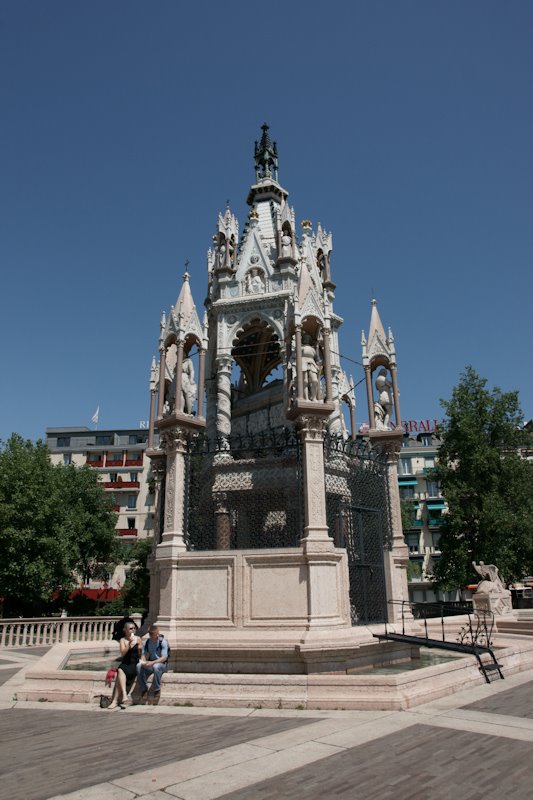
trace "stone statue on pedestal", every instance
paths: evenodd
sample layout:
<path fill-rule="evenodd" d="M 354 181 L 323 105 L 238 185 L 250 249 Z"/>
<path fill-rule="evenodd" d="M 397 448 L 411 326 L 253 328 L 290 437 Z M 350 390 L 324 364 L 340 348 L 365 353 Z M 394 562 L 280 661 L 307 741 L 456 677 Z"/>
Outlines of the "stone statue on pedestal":
<path fill-rule="evenodd" d="M 302 364 L 303 386 L 303 396 L 305 400 L 314 401 L 318 401 L 320 393 L 319 371 L 319 367 L 317 359 L 317 353 L 313 344 L 312 337 L 308 334 L 303 336 L 302 349 Z"/>
<path fill-rule="evenodd" d="M 187 414 L 192 414 L 193 409 L 193 405 L 196 399 L 197 393 L 197 387 L 194 378 L 194 368 L 192 360 L 188 357 L 183 360 L 182 367 L 181 400 L 180 405 L 180 410 Z"/>
<path fill-rule="evenodd" d="M 482 579 L 478 585 L 473 597 L 474 610 L 487 611 L 491 611 L 495 614 L 500 615 L 512 613 L 511 593 L 506 588 L 499 574 L 498 567 L 491 564 L 487 565 L 481 560 L 478 565 L 472 561 L 472 565 Z"/>
<path fill-rule="evenodd" d="M 390 415 L 392 407 L 392 383 L 388 380 L 386 369 L 381 368 L 378 373 L 375 383 L 376 389 L 378 393 L 378 400 L 374 403 L 375 423 L 377 430 L 390 430 Z"/>
<path fill-rule="evenodd" d="M 292 256 L 292 239 L 290 233 L 285 229 L 281 238 L 281 252 L 282 258 L 288 258 Z"/>

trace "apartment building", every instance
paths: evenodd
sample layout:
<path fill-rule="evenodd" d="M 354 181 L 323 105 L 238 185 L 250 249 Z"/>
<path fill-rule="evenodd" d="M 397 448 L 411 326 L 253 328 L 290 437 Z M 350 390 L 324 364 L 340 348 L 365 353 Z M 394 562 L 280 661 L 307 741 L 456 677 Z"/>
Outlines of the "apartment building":
<path fill-rule="evenodd" d="M 404 529 L 405 540 L 409 550 L 408 580 L 410 600 L 416 602 L 449 601 L 459 599 L 458 592 L 442 592 L 435 589 L 430 578 L 434 562 L 440 555 L 440 527 L 448 508 L 441 494 L 439 484 L 430 476 L 435 465 L 440 439 L 435 432 L 405 434 L 398 464 L 398 476 L 400 496 L 401 500 L 408 501 L 407 507 L 411 513 L 410 525 Z"/>
<path fill-rule="evenodd" d="M 96 472 L 106 491 L 113 495 L 114 510 L 118 513 L 117 534 L 125 544 L 133 544 L 139 539 L 153 535 L 154 499 L 150 477 L 150 462 L 145 453 L 148 439 L 148 429 L 117 429 L 97 431 L 84 427 L 58 427 L 46 429 L 46 442 L 51 454 L 52 463 L 63 464 L 87 465 Z"/>

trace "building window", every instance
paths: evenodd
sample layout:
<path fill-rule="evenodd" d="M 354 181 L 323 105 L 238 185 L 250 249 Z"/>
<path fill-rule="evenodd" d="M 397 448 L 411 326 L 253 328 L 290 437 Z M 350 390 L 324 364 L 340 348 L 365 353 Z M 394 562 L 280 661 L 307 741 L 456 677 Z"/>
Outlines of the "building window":
<path fill-rule="evenodd" d="M 127 523 L 129 531 L 130 530 L 134 530 L 135 528 L 135 518 L 127 518 Z"/>
<path fill-rule="evenodd" d="M 69 447 L 70 445 L 70 437 L 58 437 L 57 440 L 57 447 Z"/>
<path fill-rule="evenodd" d="M 399 475 L 409 475 L 413 474 L 412 462 L 412 458 L 400 458 L 399 463 Z"/>
<path fill-rule="evenodd" d="M 87 462 L 91 463 L 92 462 L 98 462 L 102 461 L 103 457 L 102 453 L 89 452 L 87 455 Z"/>
<path fill-rule="evenodd" d="M 135 495 L 128 495 L 127 502 L 127 508 L 130 509 L 134 509 L 136 508 L 137 496 Z"/>
<path fill-rule="evenodd" d="M 427 480 L 427 493 L 428 497 L 440 497 L 440 492 L 439 483 L 436 481 L 431 481 Z"/>
<path fill-rule="evenodd" d="M 112 472 L 109 476 L 109 481 L 114 483 L 118 482 L 118 473 Z"/>
<path fill-rule="evenodd" d="M 63 454 L 63 464 L 66 465 L 70 465 L 72 462 L 72 455 L 69 453 L 65 453 L 67 454 Z"/>
<path fill-rule="evenodd" d="M 432 546 L 433 552 L 440 552 L 440 533 L 433 533 L 432 536 Z"/>
<path fill-rule="evenodd" d="M 130 475 L 130 482 L 136 482 L 138 479 L 138 474 L 135 472 L 131 472 Z"/>
<path fill-rule="evenodd" d="M 405 536 L 405 540 L 408 547 L 410 553 L 415 554 L 419 554 L 419 533 L 414 533 L 412 534 L 410 533 Z"/>
<path fill-rule="evenodd" d="M 421 444 L 424 446 L 431 446 L 432 444 L 432 436 L 430 435 L 425 435 L 420 438 Z"/>
<path fill-rule="evenodd" d="M 410 438 L 411 437 L 407 436 L 403 438 L 402 443 L 402 447 L 404 448 L 409 447 L 411 443 Z"/>
<path fill-rule="evenodd" d="M 97 435 L 96 438 L 95 442 L 97 446 L 112 445 L 113 443 L 113 436 L 111 435 Z"/>
<path fill-rule="evenodd" d="M 146 442 L 147 440 L 147 434 L 130 434 L 129 437 L 129 444 L 131 445 L 142 444 Z"/>
<path fill-rule="evenodd" d="M 400 498 L 403 500 L 412 499 L 415 495 L 415 486 L 399 486 Z"/>
<path fill-rule="evenodd" d="M 435 457 L 425 458 L 425 468 L 427 469 L 431 469 L 435 467 Z"/>

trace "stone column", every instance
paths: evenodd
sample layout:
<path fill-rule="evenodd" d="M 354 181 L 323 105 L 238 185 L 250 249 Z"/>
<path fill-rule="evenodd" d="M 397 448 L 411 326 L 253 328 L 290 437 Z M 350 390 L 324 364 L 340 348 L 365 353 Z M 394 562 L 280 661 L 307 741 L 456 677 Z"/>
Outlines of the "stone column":
<path fill-rule="evenodd" d="M 304 535 L 302 543 L 317 542 L 326 543 L 332 545 L 332 540 L 329 536 L 326 518 L 324 456 L 323 447 L 327 420 L 320 416 L 306 416 L 300 418 L 300 434 L 302 447 L 303 465 L 305 522 Z"/>
<path fill-rule="evenodd" d="M 164 432 L 162 442 L 167 458 L 165 489 L 164 526 L 161 540 L 156 549 L 156 558 L 159 577 L 159 607 L 158 620 L 167 631 L 176 613 L 178 570 L 178 559 L 180 554 L 185 552 L 184 531 L 185 467 L 186 436 L 180 428 L 175 427 Z"/>
<path fill-rule="evenodd" d="M 323 332 L 324 346 L 324 369 L 326 388 L 326 402 L 332 402 L 332 383 L 331 364 L 330 341 L 330 333 L 328 328 L 324 328 Z"/>
<path fill-rule="evenodd" d="M 152 552 L 147 562 L 150 574 L 150 582 L 149 611 L 148 620 L 151 624 L 157 619 L 159 612 L 159 601 L 160 585 L 159 564 L 157 558 L 157 546 L 161 540 L 163 522 L 162 505 L 164 501 L 165 489 L 165 471 L 166 457 L 162 451 L 150 455 L 151 463 L 151 472 L 155 482 L 154 512 L 153 529 L 154 544 Z"/>
<path fill-rule="evenodd" d="M 217 492 L 215 496 L 215 503 L 216 507 L 215 514 L 216 538 L 216 550 L 229 550 L 231 546 L 231 529 L 227 505 L 227 495 L 223 492 Z"/>
<path fill-rule="evenodd" d="M 297 400 L 303 400 L 304 397 L 303 386 L 302 357 L 302 330 L 300 325 L 297 325 L 295 331 L 296 355 L 297 387 Z"/>
<path fill-rule="evenodd" d="M 352 442 L 356 440 L 356 428 L 355 411 L 355 407 L 353 403 L 349 403 L 350 415 L 351 438 Z"/>
<path fill-rule="evenodd" d="M 219 356 L 216 361 L 217 365 L 217 407 L 216 424 L 217 434 L 227 438 L 231 433 L 231 378 L 232 360 L 231 356 Z"/>
<path fill-rule="evenodd" d="M 182 406 L 183 402 L 182 393 L 182 372 L 184 348 L 184 341 L 177 341 L 177 355 L 175 379 L 175 413 L 183 412 Z"/>
<path fill-rule="evenodd" d="M 397 382 L 397 369 L 395 366 L 391 366 L 390 369 L 392 386 L 393 394 L 393 398 L 395 414 L 395 423 L 396 427 L 400 427 L 402 425 L 400 412 L 399 399 L 399 392 Z"/>
<path fill-rule="evenodd" d="M 197 413 L 198 418 L 204 418 L 204 396 L 205 374 L 205 351 L 202 347 L 199 351 L 199 365 L 198 388 Z"/>
<path fill-rule="evenodd" d="M 375 428 L 375 420 L 374 403 L 372 385 L 372 377 L 371 368 L 369 365 L 365 365 L 364 369 L 365 371 L 365 380 L 367 393 L 367 397 L 369 420 L 369 426 L 371 429 Z"/>
<path fill-rule="evenodd" d="M 397 465 L 403 437 L 403 431 L 392 431 L 388 432 L 377 432 L 371 436 L 372 445 L 378 449 L 386 461 L 387 494 L 389 505 L 389 514 L 391 533 L 390 549 L 385 549 L 384 556 L 385 575 L 387 600 L 404 601 L 409 601 L 407 578 L 407 566 L 409 559 L 408 549 L 404 540 L 402 524 Z M 401 604 L 388 602 L 388 620 L 392 622 L 401 620 Z"/>
<path fill-rule="evenodd" d="M 155 387 L 150 391 L 150 406 L 149 423 L 149 427 L 147 447 L 149 450 L 153 448 L 154 430 L 155 408 L 155 396 L 156 392 Z"/>
<path fill-rule="evenodd" d="M 165 384 L 166 362 L 166 347 L 162 347 L 160 351 L 159 379 L 158 402 L 158 417 L 160 420 L 163 416 L 165 393 Z"/>

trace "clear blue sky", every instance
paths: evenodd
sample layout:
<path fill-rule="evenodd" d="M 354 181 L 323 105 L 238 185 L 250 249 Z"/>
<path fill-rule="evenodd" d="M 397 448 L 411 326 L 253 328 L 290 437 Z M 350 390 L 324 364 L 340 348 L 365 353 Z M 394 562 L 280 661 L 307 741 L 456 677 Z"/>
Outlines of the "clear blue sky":
<path fill-rule="evenodd" d="M 334 234 L 333 277 L 337 284 L 336 310 L 344 317 L 341 352 L 360 361 L 360 329 L 368 326 L 373 289 L 384 324 L 393 326 L 398 353 L 403 418 L 440 417 L 439 398 L 448 397 L 463 367 L 470 362 L 493 385 L 519 390 L 525 418 L 533 416 L 531 350 L 532 282 L 533 4 L 515 0 L 296 3 L 139 1 L 4 0 L 0 4 L 0 58 L 2 123 L 0 127 L 1 407 L 0 439 L 16 431 L 29 438 L 43 437 L 46 426 L 87 424 L 99 404 L 100 428 L 135 425 L 148 416 L 148 378 L 151 356 L 156 350 L 160 313 L 175 301 L 188 257 L 196 303 L 201 309 L 206 287 L 206 257 L 217 216 L 228 198 L 243 227 L 248 186 L 253 182 L 253 143 L 266 119 L 279 148 L 281 180 L 300 219 L 319 221 Z M 366 419 L 363 392 L 358 393 L 358 420 Z"/>

